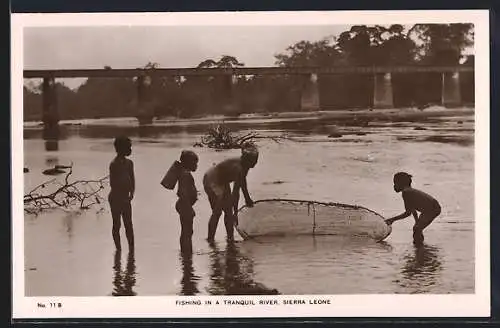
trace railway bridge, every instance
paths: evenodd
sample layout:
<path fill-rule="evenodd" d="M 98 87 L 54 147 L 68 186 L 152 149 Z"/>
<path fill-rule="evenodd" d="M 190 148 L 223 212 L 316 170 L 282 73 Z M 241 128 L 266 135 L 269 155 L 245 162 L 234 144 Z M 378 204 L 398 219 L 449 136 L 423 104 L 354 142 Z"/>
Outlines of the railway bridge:
<path fill-rule="evenodd" d="M 59 120 L 55 82 L 56 78 L 87 78 L 91 77 L 114 78 L 136 78 L 137 92 L 137 114 L 140 124 L 152 123 L 153 115 L 145 110 L 145 95 L 148 85 L 146 77 L 165 76 L 225 76 L 228 80 L 228 85 L 233 85 L 233 76 L 244 75 L 300 75 L 303 79 L 301 94 L 301 109 L 306 110 L 320 110 L 320 92 L 318 86 L 318 77 L 336 74 L 373 74 L 373 108 L 389 108 L 394 107 L 391 74 L 396 73 L 430 72 L 441 73 L 442 79 L 442 89 L 441 102 L 443 106 L 450 107 L 461 105 L 460 82 L 460 73 L 467 72 L 473 72 L 474 68 L 469 66 L 352 66 L 345 67 L 249 67 L 227 68 L 164 68 L 142 69 L 97 69 L 23 70 L 24 79 L 33 78 L 42 78 L 43 106 L 42 119 L 46 130 L 58 125 Z M 228 97 L 230 98 L 231 88 L 228 88 Z"/>

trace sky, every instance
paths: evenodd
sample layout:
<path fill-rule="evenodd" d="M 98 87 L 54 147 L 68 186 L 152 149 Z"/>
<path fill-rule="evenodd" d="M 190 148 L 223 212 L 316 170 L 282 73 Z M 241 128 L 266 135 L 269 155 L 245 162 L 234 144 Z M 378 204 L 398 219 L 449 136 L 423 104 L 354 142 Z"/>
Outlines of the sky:
<path fill-rule="evenodd" d="M 274 55 L 284 51 L 289 46 L 302 40 L 317 41 L 329 36 L 337 35 L 351 27 L 344 25 L 320 26 L 212 26 L 198 27 L 194 26 L 108 27 L 31 27 L 24 29 L 24 69 L 53 69 L 102 68 L 106 65 L 116 68 L 133 68 L 144 66 L 148 61 L 157 62 L 162 67 L 192 67 L 209 58 L 217 59 L 224 55 L 232 55 L 247 66 L 274 66 Z"/>
<path fill-rule="evenodd" d="M 275 66 L 274 55 L 285 52 L 287 47 L 303 40 L 314 42 L 337 35 L 350 29 L 352 25 L 321 25 L 273 25 L 265 26 L 259 25 L 247 26 L 243 25 L 227 26 L 178 26 L 174 25 L 164 26 L 73 26 L 39 27 L 25 27 L 23 49 L 24 54 L 23 63 L 24 69 L 82 69 L 103 68 L 108 65 L 114 68 L 134 68 L 143 67 L 149 62 L 157 62 L 161 68 L 194 67 L 206 59 L 218 60 L 222 55 L 232 55 L 248 67 L 257 66 Z M 72 88 L 79 86 L 86 79 L 63 79 L 63 83 Z"/>

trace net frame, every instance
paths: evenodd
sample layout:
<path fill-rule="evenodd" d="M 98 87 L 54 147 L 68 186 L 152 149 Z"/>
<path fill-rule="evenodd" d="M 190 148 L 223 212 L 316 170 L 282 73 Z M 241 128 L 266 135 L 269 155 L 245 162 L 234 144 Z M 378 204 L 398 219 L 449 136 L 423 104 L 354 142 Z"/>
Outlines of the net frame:
<path fill-rule="evenodd" d="M 375 211 L 360 205 L 347 204 L 343 203 L 333 202 L 325 202 L 309 200 L 305 200 L 282 198 L 269 198 L 267 199 L 261 199 L 253 202 L 254 204 L 268 202 L 279 202 L 295 204 L 298 203 L 303 205 L 307 205 L 308 209 L 308 215 L 310 215 L 311 207 L 312 207 L 313 216 L 312 229 L 312 235 L 315 236 L 316 222 L 316 212 L 315 205 L 328 206 L 343 208 L 351 210 L 363 210 L 375 215 L 376 216 L 381 218 L 385 224 L 385 218 L 380 214 Z M 257 237 L 251 236 L 241 229 L 240 229 L 238 224 L 238 220 L 236 220 L 235 228 L 242 238 L 246 240 L 250 239 L 254 239 Z M 385 240 L 392 232 L 392 225 L 386 223 L 388 228 L 386 234 L 379 238 L 374 240 L 378 242 Z M 238 210 L 238 214 L 239 213 L 246 208 L 250 207 L 246 205 L 242 205 Z"/>

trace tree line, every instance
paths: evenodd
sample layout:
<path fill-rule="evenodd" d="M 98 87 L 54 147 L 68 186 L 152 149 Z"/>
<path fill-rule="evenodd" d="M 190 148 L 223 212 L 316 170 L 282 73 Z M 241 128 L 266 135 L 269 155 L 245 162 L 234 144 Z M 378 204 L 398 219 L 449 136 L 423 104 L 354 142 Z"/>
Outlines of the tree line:
<path fill-rule="evenodd" d="M 464 50 L 474 44 L 473 24 L 456 24 L 416 24 L 407 30 L 401 25 L 379 26 L 356 25 L 336 36 L 328 37 L 316 42 L 304 41 L 297 42 L 275 56 L 275 65 L 282 67 L 315 67 L 425 65 L 474 65 L 474 55 L 464 56 Z M 246 112 L 272 112 L 300 110 L 300 100 L 303 81 L 298 75 L 255 75 L 251 76 L 235 76 L 232 81 L 225 76 L 169 76 L 148 78 L 147 97 L 147 111 L 157 117 L 167 116 L 190 117 L 211 114 L 229 114 L 236 115 Z M 56 83 L 58 107 L 61 119 L 137 116 L 137 78 L 89 78 L 74 91 L 61 83 Z M 319 76 L 320 104 L 322 109 L 351 108 L 368 108 L 372 106 L 374 74 L 335 74 Z M 396 107 L 419 106 L 441 102 L 442 73 L 392 73 L 394 102 Z M 24 88 L 24 120 L 41 120 L 42 105 L 41 84 Z M 208 59 L 201 62 L 197 67 L 206 68 L 244 67 L 244 63 L 229 55 L 223 55 L 219 60 Z M 460 85 L 463 102 L 472 104 L 474 100 L 474 73 L 460 73 Z M 144 68 L 157 69 L 158 64 L 150 62 Z"/>

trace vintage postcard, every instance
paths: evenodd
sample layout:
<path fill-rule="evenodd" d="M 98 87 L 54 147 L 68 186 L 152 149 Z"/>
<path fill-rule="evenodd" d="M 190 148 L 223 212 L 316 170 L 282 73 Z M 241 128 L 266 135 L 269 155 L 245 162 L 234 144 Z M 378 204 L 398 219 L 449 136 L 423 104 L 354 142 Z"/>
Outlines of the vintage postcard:
<path fill-rule="evenodd" d="M 12 14 L 12 150 L 13 318 L 139 318 L 366 317 L 486 317 L 490 315 L 489 180 L 489 14 L 486 10 L 462 11 L 270 12 L 82 14 Z"/>

